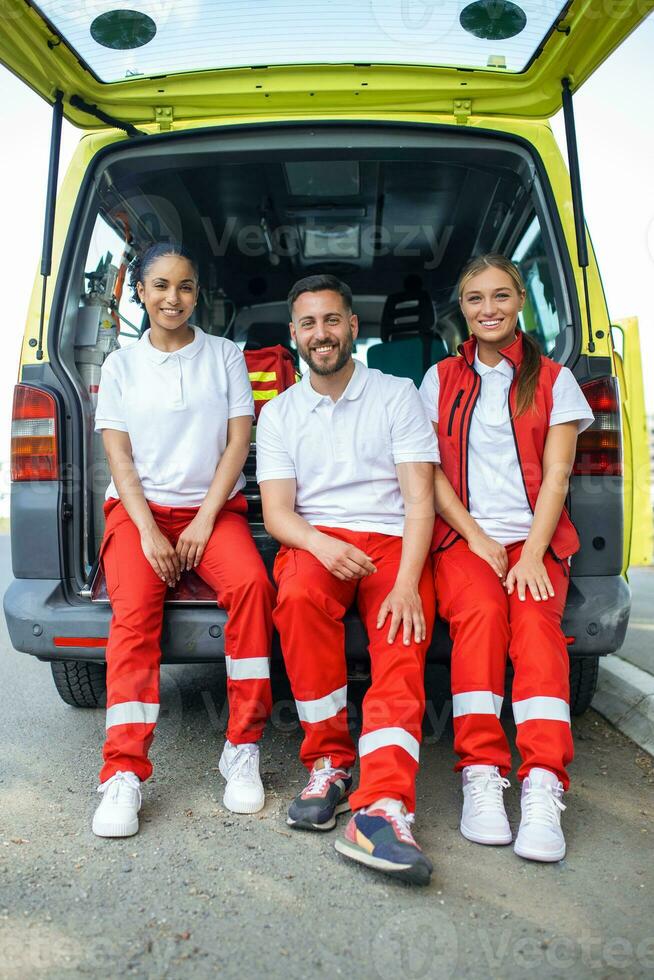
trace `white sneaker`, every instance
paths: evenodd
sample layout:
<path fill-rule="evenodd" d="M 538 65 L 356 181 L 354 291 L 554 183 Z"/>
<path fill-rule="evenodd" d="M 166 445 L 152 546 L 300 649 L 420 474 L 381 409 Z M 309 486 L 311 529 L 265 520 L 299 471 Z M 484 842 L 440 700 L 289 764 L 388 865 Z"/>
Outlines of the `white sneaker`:
<path fill-rule="evenodd" d="M 509 781 L 501 776 L 497 767 L 486 765 L 472 765 L 464 768 L 462 773 L 463 805 L 460 827 L 460 831 L 464 837 L 473 842 L 489 845 L 505 845 L 511 843 L 512 835 L 503 802 L 503 790 L 509 787 Z"/>
<path fill-rule="evenodd" d="M 138 814 L 142 800 L 140 778 L 130 771 L 119 771 L 99 786 L 97 790 L 103 797 L 94 815 L 92 826 L 93 833 L 101 837 L 127 837 L 136 834 L 139 828 Z"/>
<path fill-rule="evenodd" d="M 224 806 L 232 812 L 245 814 L 256 813 L 263 808 L 265 800 L 264 790 L 259 771 L 259 746 L 255 743 L 234 745 L 227 740 L 219 764 L 220 772 L 227 782 L 223 799 Z"/>
<path fill-rule="evenodd" d="M 514 848 L 516 854 L 527 859 L 546 862 L 559 861 L 566 855 L 566 844 L 560 824 L 561 814 L 566 808 L 562 802 L 563 786 L 554 773 L 540 768 L 532 768 L 523 783 L 521 801 L 522 817 Z"/>

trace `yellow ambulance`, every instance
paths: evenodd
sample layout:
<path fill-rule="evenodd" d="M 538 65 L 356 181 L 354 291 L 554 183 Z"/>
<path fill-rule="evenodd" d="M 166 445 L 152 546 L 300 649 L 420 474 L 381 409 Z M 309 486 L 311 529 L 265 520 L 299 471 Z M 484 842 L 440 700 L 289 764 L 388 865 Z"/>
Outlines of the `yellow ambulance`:
<path fill-rule="evenodd" d="M 42 255 L 26 325 L 13 413 L 11 538 L 14 580 L 4 599 L 13 646 L 50 663 L 58 691 L 69 704 L 92 707 L 102 703 L 110 610 L 96 559 L 103 531 L 102 501 L 108 481 L 107 463 L 93 425 L 100 368 L 109 351 L 139 339 L 145 316 L 123 289 L 126 268 L 136 249 L 155 241 L 182 240 L 200 257 L 202 283 L 196 321 L 206 331 L 228 336 L 242 347 L 289 341 L 285 298 L 292 282 L 314 272 L 332 272 L 350 284 L 361 325 L 357 357 L 418 382 L 430 362 L 455 350 L 466 333 L 456 297 L 457 275 L 471 255 L 500 250 L 519 264 L 529 292 L 521 323 L 548 355 L 571 368 L 593 408 L 596 421 L 580 438 L 568 504 L 583 545 L 575 557 L 564 626 L 570 645 L 573 712 L 585 710 L 595 690 L 598 658 L 621 647 L 631 607 L 626 568 L 652 559 L 648 458 L 637 322 L 611 323 L 584 217 L 574 122 L 574 92 L 653 8 L 654 0 L 458 0 L 331 0 L 327 2 L 224 0 L 64 3 L 59 0 L 4 0 L 0 61 L 52 106 L 52 137 Z M 189 579 L 167 602 L 163 640 L 164 662 L 219 662 L 224 656 L 224 615 L 199 582 Z M 251 526 L 264 557 L 271 562 L 276 546 L 264 531 L 254 469 L 254 444 L 247 468 Z M 62 117 L 79 127 L 81 139 L 57 199 L 55 193 Z M 355 616 L 347 622 L 348 653 L 353 662 L 365 661 L 365 636 Z M 547 121 L 564 107 L 569 160 L 564 161 Z M 439 626 L 430 651 L 432 661 L 448 662 L 450 640 Z"/>

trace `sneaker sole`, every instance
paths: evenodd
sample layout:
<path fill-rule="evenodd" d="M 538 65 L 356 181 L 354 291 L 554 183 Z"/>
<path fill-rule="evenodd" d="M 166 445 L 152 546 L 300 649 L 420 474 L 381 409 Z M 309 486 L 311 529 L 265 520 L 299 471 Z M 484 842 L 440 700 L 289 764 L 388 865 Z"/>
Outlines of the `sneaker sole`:
<path fill-rule="evenodd" d="M 487 837 L 470 830 L 461 823 L 459 829 L 463 837 L 472 842 L 483 845 L 496 846 L 504 846 L 510 844 L 513 839 L 511 833 L 504 837 L 494 836 L 496 837 Z"/>
<path fill-rule="evenodd" d="M 335 841 L 335 849 L 344 856 L 366 866 L 395 878 L 414 884 L 425 886 L 430 883 L 431 873 L 423 863 L 400 865 L 381 858 L 376 858 L 368 852 L 349 841 L 340 839 Z"/>
<path fill-rule="evenodd" d="M 335 807 L 334 814 L 331 819 L 321 824 L 314 823 L 304 820 L 297 820 L 287 817 L 287 825 L 295 829 L 302 829 L 312 831 L 317 831 L 322 832 L 334 829 L 336 825 L 336 816 L 346 812 L 350 810 L 350 806 L 348 800 L 344 800 Z"/>
<path fill-rule="evenodd" d="M 552 852 L 541 852 L 534 850 L 530 850 L 520 847 L 517 842 L 514 846 L 514 853 L 523 859 L 547 863 L 555 863 L 563 859 L 566 853 L 565 844 L 560 852 L 550 853 Z"/>
<path fill-rule="evenodd" d="M 94 821 L 92 825 L 92 830 L 95 835 L 99 837 L 110 838 L 119 838 L 133 836 L 139 831 L 139 822 L 136 818 L 133 822 L 126 824 L 101 824 Z"/>
<path fill-rule="evenodd" d="M 228 802 L 227 789 L 223 796 L 223 804 L 225 808 L 234 813 L 247 815 L 256 813 L 263 809 L 265 802 L 265 795 L 262 791 L 262 798 L 253 803 L 244 803 L 238 800 Z M 219 761 L 219 771 L 222 777 L 227 781 L 227 772 L 222 757 Z"/>
<path fill-rule="evenodd" d="M 253 814 L 262 810 L 265 804 L 265 797 L 259 801 L 251 803 L 239 801 L 228 801 L 226 792 L 223 798 L 223 806 L 231 812 L 239 814 Z"/>

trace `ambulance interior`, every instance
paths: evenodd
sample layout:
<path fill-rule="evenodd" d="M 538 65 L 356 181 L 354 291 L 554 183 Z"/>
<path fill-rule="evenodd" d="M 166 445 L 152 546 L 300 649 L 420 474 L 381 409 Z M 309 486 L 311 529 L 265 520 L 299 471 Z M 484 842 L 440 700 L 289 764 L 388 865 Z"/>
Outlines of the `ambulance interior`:
<path fill-rule="evenodd" d="M 60 356 L 78 390 L 86 418 L 87 495 L 86 568 L 92 572 L 103 530 L 102 504 L 109 474 L 100 436 L 93 433 L 93 416 L 102 361 L 114 348 L 136 342 L 147 325 L 146 313 L 131 300 L 125 269 L 135 250 L 156 241 L 180 240 L 199 257 L 201 283 L 196 322 L 207 332 L 232 338 L 240 347 L 290 343 L 286 297 L 294 281 L 315 273 L 331 273 L 350 284 L 361 326 L 354 355 L 375 368 L 420 380 L 427 366 L 455 349 L 468 333 L 457 303 L 456 284 L 460 271 L 471 255 L 500 250 L 518 262 L 529 293 L 521 323 L 553 357 L 565 361 L 572 352 L 574 337 L 571 301 L 559 245 L 561 235 L 547 189 L 531 156 L 523 146 L 496 139 L 479 149 L 471 138 L 413 150 L 408 145 L 363 151 L 341 150 L 221 155 L 205 151 L 115 154 L 96 175 L 76 249 L 77 275 L 72 277 L 61 336 Z M 255 537 L 265 538 L 254 471 L 254 443 L 247 466 L 250 517 Z"/>

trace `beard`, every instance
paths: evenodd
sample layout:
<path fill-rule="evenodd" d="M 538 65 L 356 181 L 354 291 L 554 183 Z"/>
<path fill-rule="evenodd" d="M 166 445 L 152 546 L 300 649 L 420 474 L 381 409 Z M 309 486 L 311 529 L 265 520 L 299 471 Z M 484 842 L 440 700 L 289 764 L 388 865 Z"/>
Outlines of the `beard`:
<path fill-rule="evenodd" d="M 329 376 L 337 373 L 347 364 L 351 357 L 354 344 L 354 338 L 350 327 L 348 335 L 343 342 L 338 344 L 336 360 L 332 363 L 326 365 L 316 361 L 312 355 L 312 349 L 302 346 L 296 341 L 298 351 L 300 356 L 314 373 L 320 376 Z"/>

